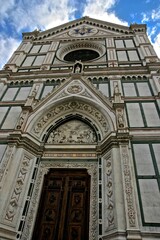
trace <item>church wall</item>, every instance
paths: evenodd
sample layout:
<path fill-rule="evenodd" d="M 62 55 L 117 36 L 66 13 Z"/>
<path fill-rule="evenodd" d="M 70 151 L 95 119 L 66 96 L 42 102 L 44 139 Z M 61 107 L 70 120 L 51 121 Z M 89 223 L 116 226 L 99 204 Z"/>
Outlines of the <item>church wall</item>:
<path fill-rule="evenodd" d="M 0 198 L 1 206 L 1 213 L 0 215 L 1 227 L 5 229 L 4 232 L 8 232 L 9 239 L 15 239 L 20 222 L 22 213 L 24 209 L 27 196 L 27 192 L 28 192 L 35 163 L 35 156 L 30 153 L 26 151 L 22 148 L 18 148 L 12 144 L 7 147 L 2 159 L 1 164 L 1 176 L 0 180 L 1 192 Z M 2 239 L 6 239 L 5 235 L 2 230 L 1 235 Z"/>
<path fill-rule="evenodd" d="M 79 168 L 86 169 L 91 177 L 90 217 L 89 240 L 152 240 L 160 238 L 160 205 L 159 196 L 160 178 L 159 174 L 160 166 L 159 156 L 160 142 L 160 113 L 160 103 L 159 98 L 160 86 L 159 61 L 147 36 L 145 26 L 134 24 L 129 27 L 103 25 L 99 26 L 95 19 L 92 24 L 77 21 L 77 25 L 72 26 L 66 25 L 66 29 L 53 34 L 53 29 L 48 32 L 34 32 L 24 35 L 22 42 L 11 58 L 0 73 L 0 210 L 0 240 L 31 240 L 41 194 L 44 176 L 52 168 Z M 90 54 L 98 53 L 100 57 L 87 61 L 78 62 L 66 61 L 63 59 L 71 50 L 88 49 Z M 78 130 L 77 136 L 70 132 L 74 119 L 83 123 L 80 127 L 88 125 L 90 131 L 95 134 L 96 138 L 89 137 Z M 51 133 L 61 132 L 68 127 L 59 137 L 51 137 Z M 80 70 L 76 70 L 76 63 L 80 65 Z M 65 142 L 65 138 L 71 143 Z"/>

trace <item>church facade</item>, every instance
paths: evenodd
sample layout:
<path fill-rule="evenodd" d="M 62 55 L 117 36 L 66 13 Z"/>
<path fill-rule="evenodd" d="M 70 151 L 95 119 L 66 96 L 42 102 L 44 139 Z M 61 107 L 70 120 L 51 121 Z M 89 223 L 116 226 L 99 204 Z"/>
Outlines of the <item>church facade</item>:
<path fill-rule="evenodd" d="M 160 239 L 160 92 L 160 62 L 146 33 L 146 24 L 132 24 L 128 27 L 85 17 L 42 32 L 37 30 L 23 34 L 22 42 L 4 67 L 0 72 L 0 204 L 0 240 L 128 240 L 149 240 Z"/>

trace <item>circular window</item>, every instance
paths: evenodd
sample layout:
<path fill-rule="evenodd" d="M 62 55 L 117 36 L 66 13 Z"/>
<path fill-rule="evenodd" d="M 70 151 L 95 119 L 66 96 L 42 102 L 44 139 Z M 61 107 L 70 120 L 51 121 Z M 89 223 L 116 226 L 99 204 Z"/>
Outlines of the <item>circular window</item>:
<path fill-rule="evenodd" d="M 59 60 L 70 62 L 80 61 L 81 60 L 83 62 L 87 61 L 91 61 L 103 56 L 104 55 L 106 50 L 105 49 L 104 45 L 100 44 L 98 44 L 95 42 L 81 41 L 83 42 L 75 42 L 77 43 L 68 44 L 65 46 L 58 49 L 57 54 L 56 54 Z"/>
<path fill-rule="evenodd" d="M 70 61 L 72 62 L 77 60 L 86 61 L 92 60 L 99 57 L 99 53 L 93 50 L 87 49 L 82 49 L 78 50 L 72 51 L 68 53 L 64 56 L 64 60 L 66 61 Z"/>

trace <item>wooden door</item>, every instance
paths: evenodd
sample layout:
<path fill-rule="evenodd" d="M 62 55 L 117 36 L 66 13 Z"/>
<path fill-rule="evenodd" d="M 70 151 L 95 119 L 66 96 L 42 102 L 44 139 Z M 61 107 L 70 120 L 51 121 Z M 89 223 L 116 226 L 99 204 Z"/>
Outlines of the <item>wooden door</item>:
<path fill-rule="evenodd" d="M 41 198 L 36 221 L 35 227 L 32 240 L 89 240 L 89 209 L 90 181 L 90 177 L 85 169 L 74 169 L 70 170 L 66 169 L 50 169 L 49 173 L 45 176 Z"/>

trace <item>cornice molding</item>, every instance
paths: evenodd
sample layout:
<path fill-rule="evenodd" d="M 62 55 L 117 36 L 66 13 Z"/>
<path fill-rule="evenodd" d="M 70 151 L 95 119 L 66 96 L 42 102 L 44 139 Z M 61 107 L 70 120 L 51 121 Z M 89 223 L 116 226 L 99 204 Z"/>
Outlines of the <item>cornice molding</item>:
<path fill-rule="evenodd" d="M 137 24 L 135 23 L 130 25 L 129 27 L 113 23 L 106 22 L 101 20 L 94 19 L 89 17 L 82 17 L 82 18 L 75 20 L 50 29 L 45 31 L 35 30 L 32 32 L 27 32 L 22 34 L 24 40 L 40 40 L 45 38 L 50 37 L 56 34 L 58 34 L 67 30 L 69 30 L 72 28 L 85 24 L 96 27 L 101 28 L 107 30 L 114 31 L 112 32 L 127 34 L 137 32 L 146 32 L 146 25 L 144 24 Z"/>

